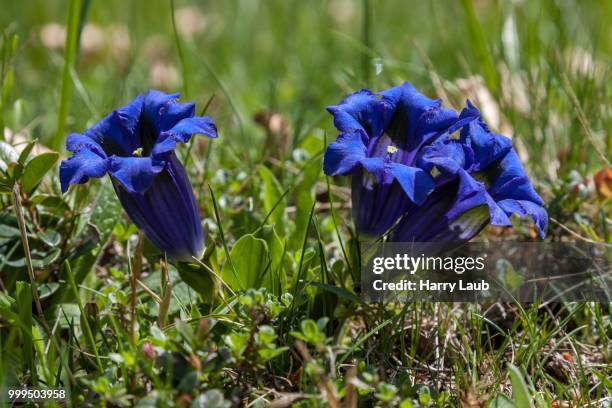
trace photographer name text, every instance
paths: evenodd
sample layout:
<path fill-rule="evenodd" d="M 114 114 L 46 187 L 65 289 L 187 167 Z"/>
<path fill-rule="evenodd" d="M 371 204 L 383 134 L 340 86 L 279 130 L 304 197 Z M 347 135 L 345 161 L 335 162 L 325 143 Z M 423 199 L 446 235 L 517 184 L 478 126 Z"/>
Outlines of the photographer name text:
<path fill-rule="evenodd" d="M 397 282 L 386 282 L 380 279 L 373 281 L 372 286 L 375 291 L 424 291 L 437 292 L 444 291 L 452 293 L 456 290 L 461 291 L 485 291 L 490 288 L 490 284 L 484 280 L 476 281 L 467 281 L 459 280 L 456 282 L 437 282 L 426 279 L 422 279 L 418 281 L 406 280 L 401 280 Z"/>

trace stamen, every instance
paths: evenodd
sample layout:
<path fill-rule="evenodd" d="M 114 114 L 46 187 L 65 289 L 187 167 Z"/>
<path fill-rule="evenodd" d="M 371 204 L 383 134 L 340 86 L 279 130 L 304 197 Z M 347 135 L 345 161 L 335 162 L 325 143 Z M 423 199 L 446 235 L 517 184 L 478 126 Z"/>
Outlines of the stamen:
<path fill-rule="evenodd" d="M 433 166 L 430 172 L 431 176 L 435 178 L 436 177 L 441 174 L 440 170 L 435 166 Z"/>
<path fill-rule="evenodd" d="M 137 157 L 142 157 L 143 149 L 142 147 L 138 147 L 140 148 L 135 149 L 132 154 Z"/>
<path fill-rule="evenodd" d="M 398 150 L 399 149 L 394 146 L 391 145 L 387 146 L 387 151 L 389 154 L 393 154 L 397 152 Z"/>

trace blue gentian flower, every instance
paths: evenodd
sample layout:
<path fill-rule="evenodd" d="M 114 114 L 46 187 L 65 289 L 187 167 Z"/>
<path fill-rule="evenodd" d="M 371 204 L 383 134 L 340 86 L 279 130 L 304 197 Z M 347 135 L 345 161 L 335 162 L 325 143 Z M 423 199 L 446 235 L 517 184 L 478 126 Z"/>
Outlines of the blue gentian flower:
<path fill-rule="evenodd" d="M 510 215 L 517 214 L 521 217 L 530 216 L 534 222 L 541 238 L 545 236 L 548 219 L 542 200 L 534 189 L 509 138 L 491 132 L 481 117 L 480 112 L 468 101 L 467 106 L 461 113 L 459 121 L 449 128 L 446 135 L 423 149 L 417 161 L 419 167 L 435 175 L 436 187 L 421 205 L 412 204 L 390 235 L 389 241 L 401 242 L 466 241 L 475 236 L 489 223 L 499 226 L 511 226 Z M 458 131 L 458 137 L 451 136 Z"/>
<path fill-rule="evenodd" d="M 217 138 L 217 131 L 212 118 L 195 116 L 195 103 L 178 103 L 179 94 L 168 94 L 158 91 L 151 90 L 145 95 L 139 95 L 129 104 L 114 111 L 83 133 L 69 135 L 65 147 L 74 154 L 60 165 L 61 190 L 65 193 L 70 185 L 86 183 L 90 178 L 99 178 L 109 173 L 118 198 L 131 219 L 157 248 L 173 260 L 190 261 L 192 256 L 201 257 L 204 247 L 204 234 L 202 229 L 197 205 L 190 182 L 183 166 L 177 158 L 174 151 L 178 142 L 186 143 L 193 134 L 201 134 L 213 138 Z"/>
<path fill-rule="evenodd" d="M 354 221 L 361 236 L 376 238 L 392 227 L 407 209 L 423 203 L 435 187 L 435 181 L 429 172 L 418 166 L 417 160 L 422 150 L 446 132 L 448 128 L 458 120 L 457 115 L 453 110 L 442 108 L 440 100 L 432 100 L 419 93 L 411 84 L 405 83 L 377 94 L 365 89 L 350 95 L 338 105 L 328 107 L 328 111 L 333 115 L 335 127 L 341 132 L 336 141 L 329 145 L 324 157 L 324 172 L 328 175 L 352 175 L 352 208 Z"/>

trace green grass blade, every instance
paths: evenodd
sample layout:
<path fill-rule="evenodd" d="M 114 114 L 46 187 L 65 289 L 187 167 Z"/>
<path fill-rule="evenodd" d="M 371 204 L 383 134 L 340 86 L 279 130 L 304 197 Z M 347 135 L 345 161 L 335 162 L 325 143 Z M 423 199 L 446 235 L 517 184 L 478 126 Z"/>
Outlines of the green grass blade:
<path fill-rule="evenodd" d="M 346 353 L 343 354 L 338 360 L 337 364 L 342 364 L 348 357 L 354 353 L 356 349 L 362 345 L 365 341 L 376 333 L 380 330 L 385 327 L 392 322 L 395 318 L 389 318 L 371 330 L 359 339 L 353 343 L 353 344 Z"/>
<path fill-rule="evenodd" d="M 103 368 L 93 334 L 87 318 L 83 318 L 82 321 L 84 325 L 85 334 L 88 340 L 92 347 L 95 357 L 98 368 L 101 374 L 103 372 Z M 75 297 L 82 317 L 86 315 L 82 302 L 78 293 L 78 289 L 68 260 L 65 260 L 65 266 L 66 274 L 73 291 Z"/>
<path fill-rule="evenodd" d="M 31 377 L 32 384 L 37 387 L 38 383 L 38 377 L 36 367 L 34 360 L 33 345 L 33 341 L 31 331 L 33 325 L 32 310 L 32 292 L 29 284 L 22 282 L 17 282 L 16 287 L 16 296 L 19 315 L 19 319 L 23 324 L 23 330 L 27 330 L 30 332 L 24 332 L 22 338 L 23 344 L 22 351 L 22 355 L 25 365 L 29 368 Z"/>
<path fill-rule="evenodd" d="M 176 25 L 175 6 L 175 0 L 170 0 L 171 15 L 173 32 L 176 47 L 181 64 L 184 97 L 189 97 L 189 91 L 188 87 L 189 81 L 189 71 L 187 63 L 183 49 L 181 40 L 178 33 Z"/>
<path fill-rule="evenodd" d="M 477 61 L 483 72 L 482 73 L 488 88 L 496 95 L 499 88 L 499 76 L 490 49 L 484 29 L 477 16 L 474 7 L 473 0 L 462 0 L 461 2 L 465 15 L 466 21 L 465 25 L 469 33 Z"/>
<path fill-rule="evenodd" d="M 56 150 L 60 149 L 65 138 L 65 128 L 72 98 L 72 93 L 73 83 L 71 74 L 71 70 L 75 64 L 78 51 L 79 23 L 81 16 L 82 0 L 70 0 L 68 9 L 67 28 L 67 32 L 64 55 L 64 63 L 62 73 L 60 97 L 56 133 L 51 145 Z"/>
<path fill-rule="evenodd" d="M 530 396 L 529 390 L 519 369 L 515 366 L 511 364 L 508 364 L 508 369 L 512 385 L 512 393 L 513 399 L 517 407 L 521 407 L 528 408 L 533 406 Z"/>

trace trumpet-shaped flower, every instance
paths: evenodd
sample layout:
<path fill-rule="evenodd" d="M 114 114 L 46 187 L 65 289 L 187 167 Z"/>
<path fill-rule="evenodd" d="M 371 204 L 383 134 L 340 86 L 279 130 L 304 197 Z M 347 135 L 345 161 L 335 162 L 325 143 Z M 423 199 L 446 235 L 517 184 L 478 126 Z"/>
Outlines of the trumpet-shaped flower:
<path fill-rule="evenodd" d="M 118 198 L 131 219 L 145 234 L 154 245 L 172 259 L 187 261 L 193 256 L 200 257 L 204 247 L 204 234 L 202 229 L 197 205 L 192 188 L 184 168 L 174 153 L 177 143 L 186 143 L 193 134 L 201 134 L 213 138 L 217 138 L 217 131 L 212 118 L 195 116 L 195 103 L 178 103 L 179 94 L 168 94 L 152 90 L 145 95 L 139 95 L 129 104 L 114 111 L 81 134 L 70 134 L 65 147 L 74 154 L 60 164 L 60 180 L 63 193 L 70 185 L 86 183 L 90 178 L 99 178 L 109 173 Z"/>
<path fill-rule="evenodd" d="M 405 212 L 401 220 L 391 233 L 388 240 L 397 242 L 452 241 L 466 241 L 475 236 L 489 223 L 499 226 L 511 226 L 510 216 L 517 213 L 521 218 L 528 216 L 532 218 L 541 237 L 545 236 L 548 218 L 541 199 L 534 189 L 512 145 L 511 140 L 504 136 L 495 134 L 488 129 L 477 109 L 468 101 L 467 106 L 461 113 L 459 121 L 449 128 L 446 135 L 425 148 L 417 160 L 418 166 L 435 175 L 436 187 L 421 205 L 412 204 Z M 459 138 L 450 137 L 455 132 L 459 132 Z"/>
<path fill-rule="evenodd" d="M 328 111 L 333 115 L 336 128 L 341 132 L 336 141 L 328 146 L 324 159 L 324 172 L 328 175 L 352 175 L 352 210 L 356 227 L 362 236 L 377 237 L 393 226 L 406 210 L 423 203 L 436 186 L 434 179 L 429 172 L 420 167 L 417 160 L 424 148 L 442 136 L 458 119 L 454 111 L 441 107 L 441 101 L 430 99 L 421 94 L 409 83 L 377 93 L 365 89 L 350 95 L 338 105 L 328 107 Z"/>

